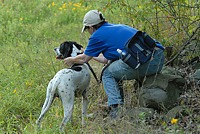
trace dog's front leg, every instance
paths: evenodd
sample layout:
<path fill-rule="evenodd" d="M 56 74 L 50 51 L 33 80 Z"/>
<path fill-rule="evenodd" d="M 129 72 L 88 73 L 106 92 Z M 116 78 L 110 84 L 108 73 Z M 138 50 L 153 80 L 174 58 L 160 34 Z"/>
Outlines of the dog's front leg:
<path fill-rule="evenodd" d="M 82 95 L 82 127 L 86 126 L 85 125 L 85 119 L 83 118 L 85 118 L 87 114 L 88 100 L 87 95 L 87 91 L 85 90 Z"/>

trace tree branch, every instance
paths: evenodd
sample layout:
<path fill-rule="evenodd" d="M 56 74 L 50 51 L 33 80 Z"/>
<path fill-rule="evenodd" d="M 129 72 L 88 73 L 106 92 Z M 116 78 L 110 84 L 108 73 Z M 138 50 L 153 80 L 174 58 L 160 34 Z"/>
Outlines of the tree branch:
<path fill-rule="evenodd" d="M 200 27 L 200 24 L 195 30 L 191 36 L 189 38 L 184 44 L 183 46 L 175 56 L 166 63 L 165 62 L 166 67 L 168 65 L 176 59 L 186 47 L 189 43 L 190 45 L 190 42 L 194 40 L 195 36 L 198 31 Z"/>

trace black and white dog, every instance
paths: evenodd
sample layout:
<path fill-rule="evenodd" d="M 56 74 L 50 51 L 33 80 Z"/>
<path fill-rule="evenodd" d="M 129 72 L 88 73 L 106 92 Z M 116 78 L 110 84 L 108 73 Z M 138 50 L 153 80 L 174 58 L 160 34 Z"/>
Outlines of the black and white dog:
<path fill-rule="evenodd" d="M 46 93 L 46 99 L 42 108 L 41 114 L 36 122 L 37 125 L 40 126 L 40 123 L 46 112 L 47 112 L 51 105 L 55 97 L 55 96 L 59 96 L 62 102 L 64 110 L 64 117 L 60 126 L 61 131 L 66 124 L 72 117 L 73 110 L 74 104 L 74 98 L 82 96 L 82 125 L 86 124 L 85 123 L 84 118 L 86 116 L 87 112 L 88 99 L 87 98 L 87 89 L 89 85 L 90 81 L 90 72 L 89 68 L 87 64 L 83 64 L 81 65 L 75 65 L 70 68 L 66 69 L 61 69 L 63 70 L 58 71 L 51 81 L 49 82 Z M 81 53 L 82 46 L 76 43 L 77 42 L 66 41 L 60 45 L 60 47 L 54 49 L 57 55 L 57 59 L 61 59 L 72 56 L 75 56 Z"/>

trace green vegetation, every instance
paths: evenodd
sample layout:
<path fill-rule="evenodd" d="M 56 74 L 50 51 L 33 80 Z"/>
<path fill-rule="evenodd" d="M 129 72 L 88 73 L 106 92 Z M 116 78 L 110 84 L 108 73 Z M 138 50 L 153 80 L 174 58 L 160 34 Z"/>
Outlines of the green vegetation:
<path fill-rule="evenodd" d="M 192 35 L 199 26 L 199 1 L 191 0 L 169 0 L 159 1 L 153 0 L 149 1 L 145 0 L 136 1 L 128 0 L 109 0 L 101 1 L 77 0 L 70 1 L 68 0 L 63 1 L 55 0 L 35 0 L 31 1 L 23 0 L 0 0 L 0 77 L 0 100 L 1 104 L 0 111 L 0 133 L 37 133 L 36 127 L 35 122 L 38 117 L 45 98 L 47 84 L 57 71 L 65 67 L 61 61 L 56 61 L 53 48 L 58 46 L 66 40 L 72 40 L 86 46 L 89 34 L 81 34 L 82 24 L 83 17 L 88 10 L 93 9 L 98 9 L 102 11 L 110 23 L 124 23 L 145 31 L 160 41 L 165 46 L 173 46 L 175 50 L 172 55 L 176 55 L 179 50 L 184 46 L 185 42 L 190 41 L 188 44 L 199 44 L 194 40 L 190 40 Z M 162 128 L 162 132 L 166 132 L 183 133 L 183 129 L 179 127 L 176 123 L 169 128 L 167 124 L 162 125 L 162 119 L 156 122 L 154 126 L 145 124 L 145 122 L 140 121 L 136 123 L 132 122 L 120 122 L 116 128 L 112 125 L 103 123 L 102 119 L 98 120 L 92 120 L 88 119 L 88 124 L 85 128 L 81 128 L 81 117 L 80 119 L 81 108 L 80 99 L 76 99 L 74 111 L 74 126 L 68 123 L 66 127 L 66 132 L 71 133 L 112 133 L 116 132 L 123 133 L 157 133 L 161 132 L 160 128 Z M 42 122 L 42 128 L 38 133 L 58 133 L 58 126 L 62 119 L 63 115 L 62 106 L 59 99 L 56 100 Z M 98 110 L 98 105 L 101 100 L 105 99 L 105 94 L 101 86 L 97 86 L 96 82 L 92 79 L 91 84 L 89 113 Z M 102 65 L 92 61 L 92 66 L 97 73 L 100 73 Z M 192 56 L 189 52 L 187 56 L 188 59 L 200 54 L 196 51 Z M 128 91 L 132 89 L 132 84 L 127 84 Z M 135 104 L 137 104 L 137 98 L 135 98 Z"/>

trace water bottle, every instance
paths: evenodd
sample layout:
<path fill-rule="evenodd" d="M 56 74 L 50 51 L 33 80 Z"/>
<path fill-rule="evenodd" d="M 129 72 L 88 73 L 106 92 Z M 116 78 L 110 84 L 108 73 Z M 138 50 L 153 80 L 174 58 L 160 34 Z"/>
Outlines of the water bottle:
<path fill-rule="evenodd" d="M 117 51 L 120 55 L 122 57 L 126 55 L 126 53 L 120 49 L 117 49 Z"/>

